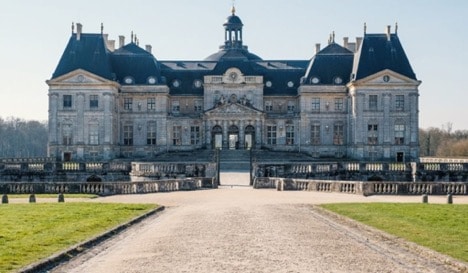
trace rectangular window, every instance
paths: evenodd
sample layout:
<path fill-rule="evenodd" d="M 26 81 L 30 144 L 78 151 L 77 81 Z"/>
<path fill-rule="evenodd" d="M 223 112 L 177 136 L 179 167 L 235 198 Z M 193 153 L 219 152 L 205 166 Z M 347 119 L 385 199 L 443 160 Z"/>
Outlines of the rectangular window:
<path fill-rule="evenodd" d="M 191 146 L 192 145 L 196 145 L 200 144 L 200 127 L 198 126 L 191 126 L 190 133 Z"/>
<path fill-rule="evenodd" d="M 265 104 L 265 110 L 266 112 L 270 112 L 273 111 L 273 106 L 271 101 L 266 101 Z"/>
<path fill-rule="evenodd" d="M 404 95 L 396 95 L 395 100 L 395 109 L 398 111 L 404 111 L 405 99 Z"/>
<path fill-rule="evenodd" d="M 319 145 L 321 142 L 320 132 L 321 126 L 318 124 L 313 124 L 311 127 L 311 144 L 314 145 Z"/>
<path fill-rule="evenodd" d="M 148 98 L 147 101 L 147 109 L 148 111 L 152 111 L 156 109 L 155 98 Z"/>
<path fill-rule="evenodd" d="M 72 96 L 70 95 L 63 95 L 63 108 L 71 108 L 72 106 Z"/>
<path fill-rule="evenodd" d="M 378 99 L 377 95 L 369 95 L 369 110 L 375 111 L 376 109 L 377 111 L 378 105 Z"/>
<path fill-rule="evenodd" d="M 343 98 L 335 98 L 335 111 L 342 111 L 343 109 Z"/>
<path fill-rule="evenodd" d="M 405 126 L 406 125 L 400 124 L 396 124 L 395 127 L 395 144 L 398 145 L 404 145 Z"/>
<path fill-rule="evenodd" d="M 344 143 L 344 125 L 342 124 L 334 124 L 333 142 L 334 145 L 343 145 Z"/>
<path fill-rule="evenodd" d="M 92 145 L 98 145 L 99 143 L 99 128 L 98 124 L 90 124 L 89 127 L 89 144 Z"/>
<path fill-rule="evenodd" d="M 72 125 L 68 124 L 64 124 L 63 126 L 62 137 L 62 144 L 65 145 L 72 145 Z"/>
<path fill-rule="evenodd" d="M 288 103 L 287 110 L 290 114 L 291 113 L 295 111 L 295 103 L 293 101 L 289 101 Z"/>
<path fill-rule="evenodd" d="M 99 106 L 99 100 L 98 95 L 90 95 L 89 100 L 89 105 L 90 109 L 97 109 Z"/>
<path fill-rule="evenodd" d="M 376 124 L 369 124 L 368 127 L 368 144 L 371 145 L 377 145 L 378 143 L 378 125 Z"/>
<path fill-rule="evenodd" d="M 133 102 L 132 98 L 124 98 L 124 110 L 126 110 L 131 111 L 133 106 L 132 107 L 133 103 Z"/>
<path fill-rule="evenodd" d="M 311 110 L 314 111 L 320 111 L 320 98 L 312 98 Z"/>
<path fill-rule="evenodd" d="M 132 146 L 133 144 L 133 125 L 124 125 L 123 128 L 124 145 L 128 146 Z"/>
<path fill-rule="evenodd" d="M 272 145 L 276 145 L 277 141 L 277 126 L 267 126 L 267 144 Z"/>
<path fill-rule="evenodd" d="M 294 126 L 292 125 L 287 125 L 286 128 L 286 145 L 294 145 Z"/>
<path fill-rule="evenodd" d="M 173 101 L 172 104 L 172 113 L 179 113 L 180 111 L 180 106 L 179 101 Z"/>
<path fill-rule="evenodd" d="M 152 121 L 149 121 L 147 125 L 147 145 L 156 145 L 156 122 Z"/>
<path fill-rule="evenodd" d="M 180 126 L 173 126 L 173 145 L 176 146 L 182 145 L 182 141 L 181 137 L 182 127 Z"/>
<path fill-rule="evenodd" d="M 197 112 L 202 112 L 203 108 L 203 101 L 199 100 L 196 100 L 194 106 L 194 111 Z"/>

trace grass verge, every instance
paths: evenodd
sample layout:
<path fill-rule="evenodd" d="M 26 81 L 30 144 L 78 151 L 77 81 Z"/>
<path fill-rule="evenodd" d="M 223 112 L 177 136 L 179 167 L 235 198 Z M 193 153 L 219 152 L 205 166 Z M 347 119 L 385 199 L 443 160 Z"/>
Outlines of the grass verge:
<path fill-rule="evenodd" d="M 0 272 L 10 272 L 42 259 L 103 232 L 149 211 L 157 206 L 153 204 L 114 204 L 92 203 L 45 203 L 41 204 L 16 204 L 0 205 Z"/>
<path fill-rule="evenodd" d="M 330 204 L 320 205 L 324 208 L 397 236 L 453 257 L 462 261 L 468 262 L 468 205 L 417 204 L 370 203 L 360 204 Z"/>

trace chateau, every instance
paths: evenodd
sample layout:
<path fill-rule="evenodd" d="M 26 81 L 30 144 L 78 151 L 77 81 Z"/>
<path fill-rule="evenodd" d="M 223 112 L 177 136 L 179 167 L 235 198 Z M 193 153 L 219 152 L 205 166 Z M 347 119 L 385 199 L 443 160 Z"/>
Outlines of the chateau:
<path fill-rule="evenodd" d="M 418 87 L 421 82 L 417 79 L 398 37 L 397 25 L 392 33 L 389 25 L 384 33 L 376 34 L 365 33 L 352 42 L 347 38 L 339 45 L 332 34 L 326 46 L 315 45 L 315 56 L 305 56 L 306 60 L 265 60 L 249 51 L 243 40 L 243 24 L 234 9 L 223 25 L 225 35 L 224 43 L 217 52 L 199 61 L 167 61 L 156 59 L 149 44 L 141 49 L 138 39 L 132 34 L 130 42 L 125 44 L 125 37 L 119 35 L 118 44 L 103 33 L 84 33 L 81 24 L 72 27 L 71 37 L 48 84 L 49 88 L 49 156 L 62 160 L 110 160 L 118 158 L 150 159 L 159 154 L 174 151 L 191 151 L 215 149 L 246 149 L 300 152 L 319 158 L 334 158 L 406 162 L 417 161 L 419 157 L 418 138 Z"/>

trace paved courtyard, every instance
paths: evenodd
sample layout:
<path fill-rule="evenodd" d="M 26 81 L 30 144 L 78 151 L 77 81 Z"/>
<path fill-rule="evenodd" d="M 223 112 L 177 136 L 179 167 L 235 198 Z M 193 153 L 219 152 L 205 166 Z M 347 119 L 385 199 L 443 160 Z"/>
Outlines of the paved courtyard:
<path fill-rule="evenodd" d="M 149 218 L 58 268 L 52 272 L 220 272 L 452 272 L 440 261 L 429 256 L 432 252 L 419 253 L 402 246 L 401 240 L 390 237 L 383 237 L 369 229 L 326 215 L 313 205 L 317 204 L 335 202 L 421 202 L 421 197 L 360 196 L 347 194 L 307 192 L 280 192 L 273 190 L 254 190 L 248 187 L 230 186 L 223 186 L 219 189 L 188 192 L 178 192 L 137 195 L 114 196 L 93 200 L 93 202 L 139 202 L 163 204 L 167 207 L 165 211 Z M 445 197 L 437 197 L 429 196 L 429 201 L 441 203 L 445 202 Z M 455 197 L 454 202 L 468 203 L 468 197 Z M 225 184 L 235 184 L 236 180 L 228 183 L 229 177 L 225 177 Z M 239 176 L 232 175 L 231 179 L 239 179 Z"/>

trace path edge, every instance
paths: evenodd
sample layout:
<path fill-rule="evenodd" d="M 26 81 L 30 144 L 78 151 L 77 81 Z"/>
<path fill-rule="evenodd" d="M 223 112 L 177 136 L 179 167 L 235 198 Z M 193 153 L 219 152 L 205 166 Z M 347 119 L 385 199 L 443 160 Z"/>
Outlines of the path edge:
<path fill-rule="evenodd" d="M 100 234 L 85 241 L 76 244 L 62 251 L 55 253 L 48 257 L 20 269 L 16 272 L 23 273 L 46 272 L 60 264 L 70 260 L 80 254 L 102 242 L 109 239 L 114 236 L 122 232 L 128 228 L 140 222 L 149 217 L 165 210 L 165 206 L 160 206 L 146 213 L 141 215 L 134 218 L 129 221 L 119 225 Z"/>

